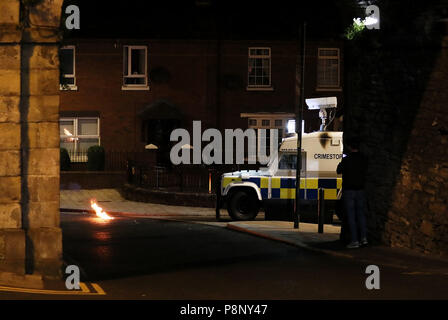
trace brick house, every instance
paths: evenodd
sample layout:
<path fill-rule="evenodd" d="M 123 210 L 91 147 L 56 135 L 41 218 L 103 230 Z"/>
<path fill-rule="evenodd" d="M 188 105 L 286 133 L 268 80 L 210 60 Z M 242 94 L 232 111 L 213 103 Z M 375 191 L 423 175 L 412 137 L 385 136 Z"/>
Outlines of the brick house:
<path fill-rule="evenodd" d="M 90 145 L 100 144 L 108 151 L 144 151 L 147 145 L 152 144 L 159 148 L 158 152 L 166 154 L 170 147 L 169 134 L 176 126 L 192 130 L 192 120 L 202 120 L 202 129 L 215 128 L 222 130 L 229 128 L 278 128 L 281 136 L 285 136 L 288 120 L 294 119 L 297 100 L 297 74 L 300 48 L 298 41 L 282 40 L 224 40 L 146 39 L 96 39 L 81 38 L 66 40 L 60 50 L 61 64 L 60 123 L 61 146 L 73 151 L 86 150 Z M 305 98 L 337 96 L 339 114 L 343 103 L 343 49 L 341 41 L 329 40 L 307 40 Z M 305 132 L 318 130 L 320 121 L 316 111 L 304 110 Z M 329 128 L 341 129 L 337 116 Z M 81 156 L 71 160 L 86 161 L 86 157 Z"/>

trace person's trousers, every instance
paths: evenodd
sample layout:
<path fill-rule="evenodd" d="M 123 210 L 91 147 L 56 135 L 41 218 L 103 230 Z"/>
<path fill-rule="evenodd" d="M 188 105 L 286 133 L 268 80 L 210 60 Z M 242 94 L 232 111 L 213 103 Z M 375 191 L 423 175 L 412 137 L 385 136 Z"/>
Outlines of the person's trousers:
<path fill-rule="evenodd" d="M 366 226 L 365 207 L 366 209 L 365 199 L 365 195 L 363 190 L 344 190 L 343 198 L 345 210 L 347 217 L 348 224 L 350 229 L 351 241 L 353 242 L 357 242 L 365 238 L 367 233 Z"/>

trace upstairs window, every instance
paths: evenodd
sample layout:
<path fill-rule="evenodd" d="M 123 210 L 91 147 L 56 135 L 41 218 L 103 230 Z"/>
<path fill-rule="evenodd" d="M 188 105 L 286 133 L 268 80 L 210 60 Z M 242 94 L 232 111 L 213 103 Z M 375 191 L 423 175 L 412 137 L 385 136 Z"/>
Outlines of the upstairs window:
<path fill-rule="evenodd" d="M 123 89 L 148 89 L 147 78 L 147 46 L 124 46 L 124 57 L 123 80 Z"/>
<path fill-rule="evenodd" d="M 340 53 L 338 48 L 319 48 L 318 51 L 317 77 L 317 88 L 340 88 Z"/>
<path fill-rule="evenodd" d="M 75 67 L 75 46 L 65 46 L 60 49 L 59 55 L 60 63 L 60 90 L 77 90 L 76 84 Z"/>
<path fill-rule="evenodd" d="M 249 48 L 248 65 L 248 88 L 271 88 L 271 48 Z"/>

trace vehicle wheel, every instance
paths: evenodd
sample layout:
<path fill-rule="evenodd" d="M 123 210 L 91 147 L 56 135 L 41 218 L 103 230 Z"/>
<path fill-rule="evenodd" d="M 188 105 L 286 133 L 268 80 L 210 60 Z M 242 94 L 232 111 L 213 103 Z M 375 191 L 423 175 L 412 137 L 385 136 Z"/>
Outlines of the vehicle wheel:
<path fill-rule="evenodd" d="M 274 215 L 271 208 L 266 207 L 265 210 L 265 220 L 267 221 L 274 220 Z"/>
<path fill-rule="evenodd" d="M 257 215 L 259 211 L 260 206 L 259 201 L 255 196 L 247 192 L 243 191 L 236 191 L 233 195 L 232 193 L 229 203 L 228 210 L 229 214 L 232 219 L 241 221 L 246 220 L 253 220 Z"/>

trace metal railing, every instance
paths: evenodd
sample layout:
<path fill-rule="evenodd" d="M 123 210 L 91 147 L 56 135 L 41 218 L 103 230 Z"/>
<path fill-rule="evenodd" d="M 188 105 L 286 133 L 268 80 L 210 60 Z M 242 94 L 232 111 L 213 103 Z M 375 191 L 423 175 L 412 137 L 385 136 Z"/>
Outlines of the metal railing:
<path fill-rule="evenodd" d="M 215 193 L 218 187 L 219 179 L 222 173 L 243 170 L 258 169 L 260 166 L 252 165 L 219 165 L 214 166 L 196 165 L 181 165 L 177 166 L 171 165 L 161 166 L 154 165 L 156 159 L 151 157 L 151 153 L 143 151 L 111 151 L 105 150 L 105 171 L 127 171 L 127 182 L 132 185 L 148 189 L 167 190 L 187 192 L 210 193 Z M 72 171 L 87 170 L 88 155 L 87 150 L 73 151 L 75 150 L 68 150 Z"/>
<path fill-rule="evenodd" d="M 111 151 L 105 150 L 105 164 L 104 171 L 126 171 L 127 167 L 127 162 L 130 160 L 141 159 L 145 159 L 145 152 L 139 151 Z M 68 150 L 69 157 L 73 168 L 81 169 L 85 167 L 86 170 L 87 168 L 88 155 L 87 150 Z"/>
<path fill-rule="evenodd" d="M 224 172 L 232 172 L 241 168 L 238 166 L 221 166 L 217 167 L 205 166 L 173 166 L 169 167 L 155 166 L 150 167 L 138 164 L 129 160 L 128 167 L 128 183 L 142 188 L 151 189 L 175 191 L 187 192 L 210 193 L 215 193 L 219 187 L 219 179 Z"/>
<path fill-rule="evenodd" d="M 81 150 L 77 151 L 73 150 L 68 150 L 69 158 L 70 156 L 70 161 L 73 163 L 78 163 L 87 162 L 88 158 L 87 157 L 87 151 Z"/>

